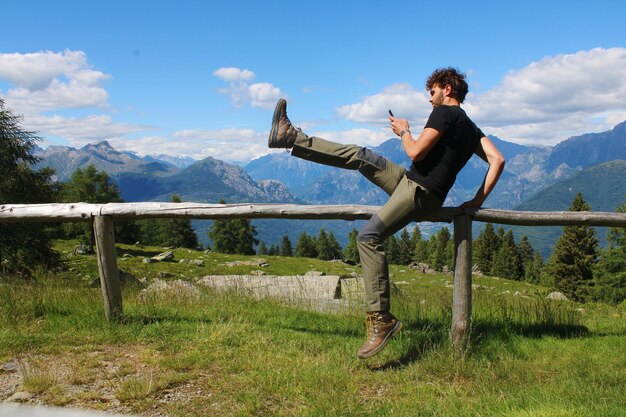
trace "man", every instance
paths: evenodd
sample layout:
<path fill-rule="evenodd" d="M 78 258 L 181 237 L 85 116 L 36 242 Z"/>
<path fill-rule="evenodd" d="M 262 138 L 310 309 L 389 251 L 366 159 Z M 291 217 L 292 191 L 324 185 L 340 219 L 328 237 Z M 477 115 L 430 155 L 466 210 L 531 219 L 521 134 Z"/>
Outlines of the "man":
<path fill-rule="evenodd" d="M 494 187 L 504 167 L 505 159 L 494 145 L 470 119 L 460 107 L 468 91 L 465 75 L 454 68 L 442 68 L 434 71 L 427 80 L 426 88 L 430 93 L 433 110 L 417 141 L 413 138 L 408 121 L 389 115 L 392 131 L 401 138 L 404 150 L 413 162 L 409 171 L 364 147 L 338 144 L 316 137 L 310 137 L 292 125 L 286 113 L 286 101 L 282 99 L 278 101 L 274 114 L 269 139 L 269 148 L 291 148 L 292 155 L 315 162 L 348 169 L 358 170 L 369 180 L 384 190 L 390 197 L 386 204 L 367 222 L 357 236 L 357 243 L 363 270 L 367 307 L 366 323 L 367 339 L 356 355 L 363 360 L 380 352 L 391 338 L 402 328 L 402 324 L 390 312 L 390 290 L 388 268 L 383 245 L 384 240 L 404 227 L 412 221 L 426 219 L 441 207 L 459 172 L 474 153 L 487 162 L 489 166 L 482 184 L 473 199 L 464 203 L 460 207 L 480 207 Z"/>

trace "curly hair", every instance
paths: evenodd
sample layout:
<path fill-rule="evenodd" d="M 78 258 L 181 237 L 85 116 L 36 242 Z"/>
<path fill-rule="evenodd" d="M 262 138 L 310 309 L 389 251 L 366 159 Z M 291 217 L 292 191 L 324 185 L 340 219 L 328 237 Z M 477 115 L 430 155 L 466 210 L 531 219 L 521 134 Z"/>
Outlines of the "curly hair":
<path fill-rule="evenodd" d="M 451 96 L 458 100 L 462 104 L 468 91 L 468 83 L 465 81 L 466 75 L 458 70 L 457 68 L 449 67 L 445 68 L 438 68 L 429 76 L 426 82 L 426 89 L 430 90 L 435 84 L 439 84 L 442 88 L 449 84 L 451 86 L 452 90 Z"/>

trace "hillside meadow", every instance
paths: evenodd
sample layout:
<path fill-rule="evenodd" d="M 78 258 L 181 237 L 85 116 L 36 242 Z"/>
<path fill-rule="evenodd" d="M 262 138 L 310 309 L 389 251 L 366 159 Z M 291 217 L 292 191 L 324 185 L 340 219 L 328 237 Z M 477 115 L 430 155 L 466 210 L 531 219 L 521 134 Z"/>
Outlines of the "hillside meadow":
<path fill-rule="evenodd" d="M 55 247 L 66 255 L 67 270 L 52 274 L 41 272 L 31 279 L 2 277 L 0 283 L 0 402 L 22 393 L 23 402 L 153 416 L 247 416 L 251 415 L 296 416 L 623 416 L 626 405 L 626 305 L 614 306 L 545 300 L 548 288 L 491 277 L 475 277 L 472 339 L 464 357 L 457 359 L 452 355 L 448 339 L 451 314 L 451 275 L 422 275 L 403 266 L 391 265 L 392 280 L 395 284 L 393 310 L 406 326 L 381 354 L 361 362 L 354 354 L 364 340 L 365 327 L 361 301 L 354 300 L 321 310 L 315 303 L 289 303 L 278 300 L 254 299 L 235 292 L 218 292 L 199 286 L 197 296 L 143 296 L 139 283 L 124 286 L 124 318 L 116 324 L 105 321 L 100 288 L 87 285 L 98 275 L 94 255 L 68 256 L 76 242 L 58 241 Z M 124 271 L 149 282 L 169 271 L 169 280 L 183 279 L 192 283 L 204 275 L 249 274 L 259 266 L 225 266 L 225 262 L 257 258 L 175 249 L 175 262 L 145 264 L 141 258 L 162 252 L 162 248 L 118 245 L 118 266 Z M 359 267 L 313 259 L 264 256 L 268 266 L 262 268 L 267 275 L 292 275 L 314 270 L 347 277 Z M 203 259 L 204 266 L 177 263 L 179 259 Z"/>

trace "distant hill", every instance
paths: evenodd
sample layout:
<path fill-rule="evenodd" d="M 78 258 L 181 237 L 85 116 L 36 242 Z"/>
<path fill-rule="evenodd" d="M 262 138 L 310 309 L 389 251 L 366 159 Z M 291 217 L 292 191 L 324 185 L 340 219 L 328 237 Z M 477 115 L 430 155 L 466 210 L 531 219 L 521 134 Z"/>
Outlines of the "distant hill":
<path fill-rule="evenodd" d="M 614 212 L 617 207 L 626 202 L 626 160 L 615 160 L 591 167 L 579 172 L 572 177 L 558 182 L 545 188 L 514 208 L 521 211 L 567 211 L 577 193 L 582 193 L 586 202 L 590 204 L 592 211 L 599 211 Z M 549 254 L 555 242 L 562 233 L 562 227 L 526 227 L 516 226 L 511 228 L 516 236 L 520 237 L 526 234 L 534 248 L 538 250 L 545 256 Z M 597 236 L 602 244 L 605 240 L 606 228 L 597 228 Z"/>
<path fill-rule="evenodd" d="M 570 138 L 562 142 L 555 146 L 550 156 L 549 167 L 554 168 L 562 164 L 566 164 L 570 167 L 575 168 L 577 167 L 584 168 L 613 160 L 626 160 L 626 121 L 615 126 L 612 130 L 600 133 L 590 133 Z"/>
<path fill-rule="evenodd" d="M 95 165 L 98 170 L 104 171 L 111 175 L 118 173 L 148 173 L 155 176 L 169 175 L 178 170 L 171 164 L 153 159 L 146 160 L 134 154 L 115 150 L 106 140 L 95 144 L 89 144 L 79 149 L 63 146 L 51 146 L 44 150 L 39 148 L 35 155 L 43 159 L 37 166 L 53 168 L 59 181 L 67 181 L 77 168 L 84 168 L 91 164 Z"/>

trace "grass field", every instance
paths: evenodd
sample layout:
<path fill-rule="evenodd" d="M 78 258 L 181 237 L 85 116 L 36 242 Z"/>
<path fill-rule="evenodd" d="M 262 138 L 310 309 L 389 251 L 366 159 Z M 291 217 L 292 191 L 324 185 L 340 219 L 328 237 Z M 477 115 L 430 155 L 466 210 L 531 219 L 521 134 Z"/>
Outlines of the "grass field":
<path fill-rule="evenodd" d="M 0 364 L 16 364 L 17 372 L 0 371 L 0 402 L 19 390 L 31 393 L 30 402 L 146 415 L 199 416 L 216 415 L 389 416 L 624 416 L 626 411 L 626 306 L 545 301 L 546 288 L 491 277 L 475 278 L 472 338 L 465 357 L 454 359 L 448 341 L 451 311 L 451 276 L 418 274 L 402 266 L 391 266 L 392 279 L 398 288 L 393 299 L 393 310 L 406 327 L 381 354 L 363 362 L 354 354 L 364 339 L 364 316 L 359 301 L 337 312 L 323 313 L 306 306 L 291 305 L 275 300 L 255 300 L 236 293 L 217 293 L 202 287 L 199 297 L 141 297 L 138 285 L 124 287 L 124 320 L 119 323 L 107 323 L 104 316 L 100 289 L 86 286 L 98 274 L 94 256 L 68 257 L 68 270 L 54 275 L 42 274 L 31 280 L 3 277 L 0 286 Z M 121 269 L 149 282 L 165 271 L 188 280 L 211 274 L 247 274 L 258 266 L 224 266 L 224 262 L 251 258 L 175 250 L 176 259 L 204 259 L 205 266 L 172 263 L 143 264 L 140 257 L 159 253 L 161 249 L 120 245 L 118 263 Z M 294 275 L 314 269 L 330 274 L 348 275 L 358 267 L 306 258 L 264 257 L 270 265 L 262 269 L 269 275 Z M 59 250 L 69 253 L 73 242 L 58 242 Z M 127 252 L 135 257 L 121 258 Z"/>

